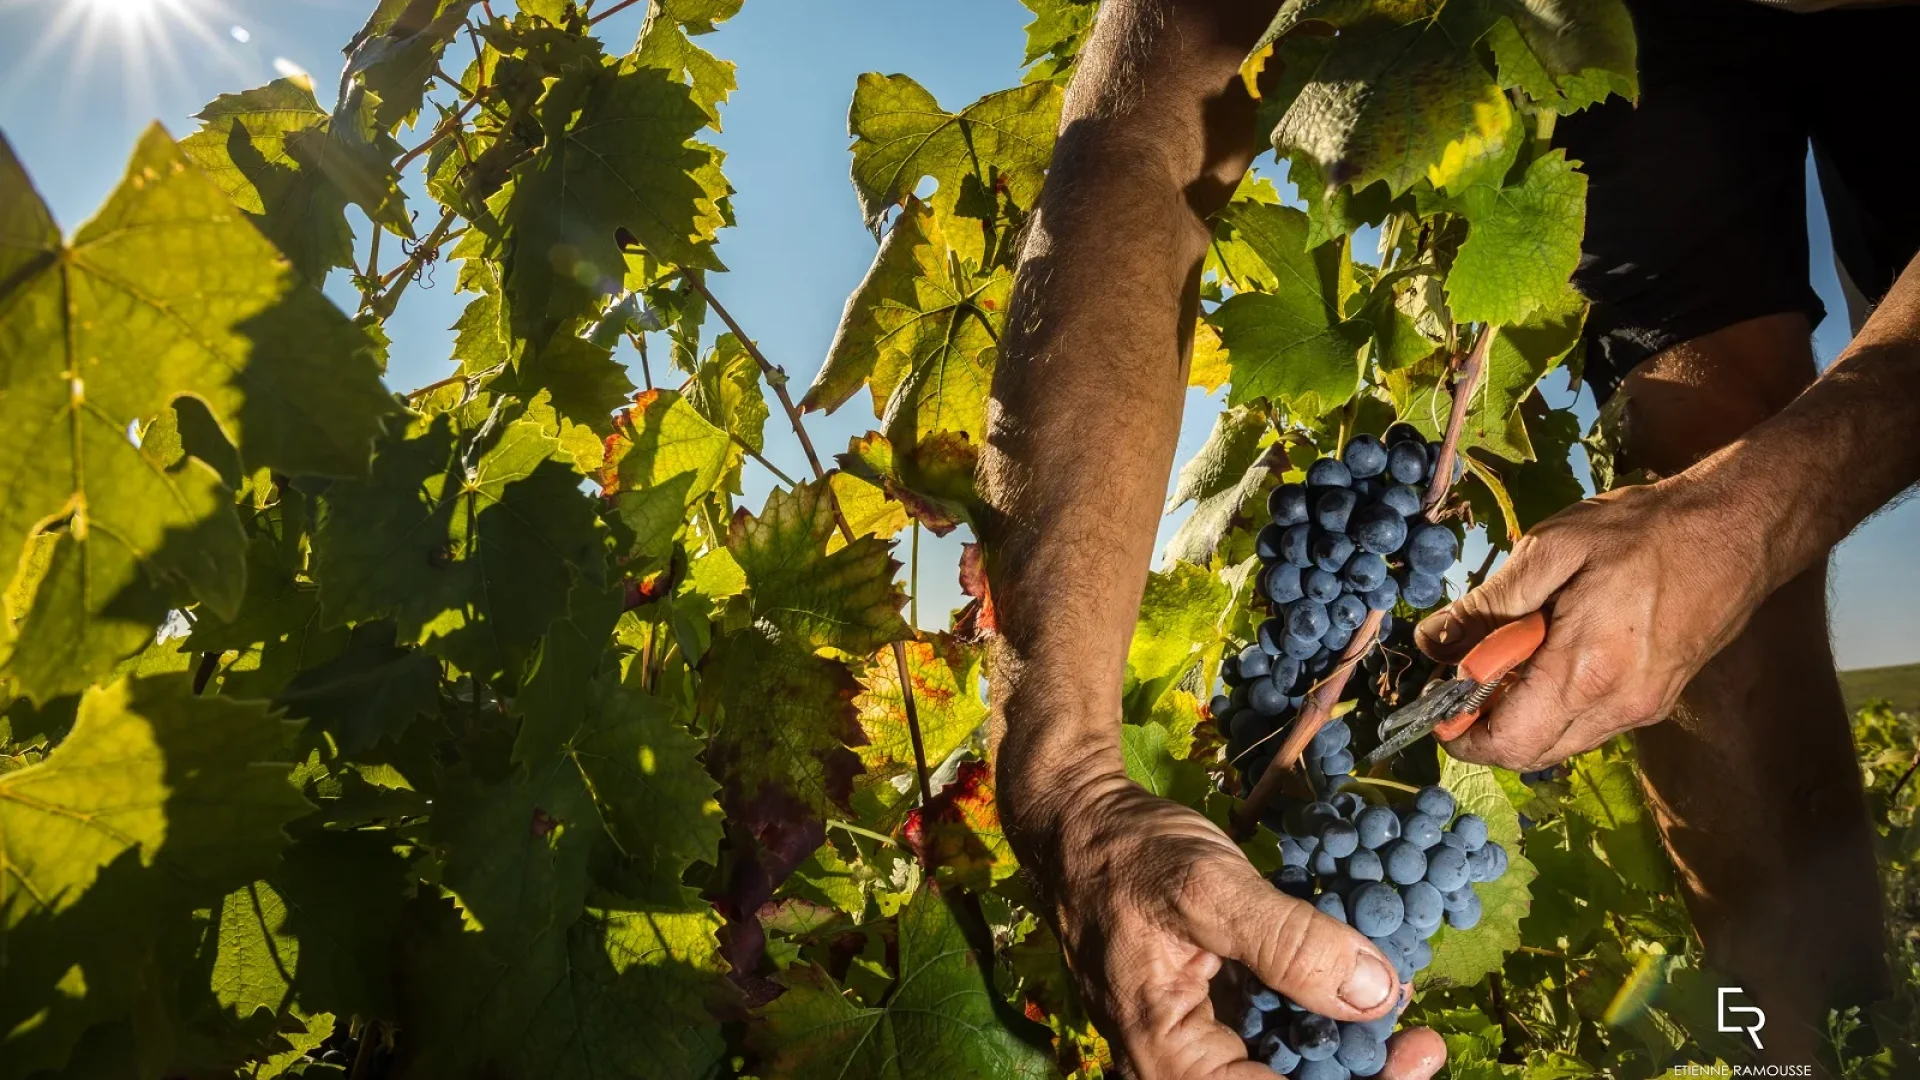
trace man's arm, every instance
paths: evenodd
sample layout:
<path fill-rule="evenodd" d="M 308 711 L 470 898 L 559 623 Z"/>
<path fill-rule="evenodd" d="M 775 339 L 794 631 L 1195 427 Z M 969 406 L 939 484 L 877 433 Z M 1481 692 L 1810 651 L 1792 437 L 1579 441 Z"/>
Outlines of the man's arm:
<path fill-rule="evenodd" d="M 1907 269 L 1839 361 L 1776 415 L 1699 463 L 1652 485 L 1623 488 L 1577 506 L 1539 525 L 1486 584 L 1420 625 L 1421 645 L 1443 659 L 1456 657 L 1493 627 L 1545 606 L 1552 611 L 1550 633 L 1525 682 L 1511 689 L 1488 719 L 1449 746 L 1458 757 L 1524 769 L 1559 762 L 1621 732 L 1661 720 L 1699 669 L 1739 634 L 1765 598 L 1821 559 L 1859 524 L 1920 480 L 1920 258 Z"/>
<path fill-rule="evenodd" d="M 1145 792 L 1126 778 L 1119 739 L 1125 660 L 1144 586 L 1180 423 L 1199 276 L 1209 236 L 1207 216 L 1229 199 L 1255 152 L 1254 104 L 1238 81 L 1238 66 L 1277 8 L 1277 0 L 1107 0 L 1068 95 L 1061 136 L 1026 246 L 994 382 L 982 478 L 990 510 L 983 532 L 1001 639 L 994 656 L 992 694 L 1000 807 L 1010 841 L 1039 886 L 1089 1008 L 1112 1043 L 1125 1075 L 1150 1078 L 1255 1077 L 1272 1073 L 1247 1057 L 1238 1033 L 1214 1019 L 1208 985 L 1225 958 L 1242 962 L 1262 981 L 1320 1013 L 1347 1020 L 1379 1016 L 1394 1006 L 1396 986 L 1384 957 L 1356 932 L 1268 885 L 1224 834 L 1199 814 Z M 1399 1080 L 1430 1076 L 1445 1056 L 1439 1037 L 1425 1031 L 1397 1037 L 1384 1077 Z"/>

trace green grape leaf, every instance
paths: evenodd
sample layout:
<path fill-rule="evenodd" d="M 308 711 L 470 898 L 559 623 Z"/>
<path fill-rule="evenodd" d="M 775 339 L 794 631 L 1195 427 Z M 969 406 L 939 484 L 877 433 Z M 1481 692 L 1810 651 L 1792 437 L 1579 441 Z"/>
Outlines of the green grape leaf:
<path fill-rule="evenodd" d="M 827 541 L 836 528 L 828 486 L 815 483 L 771 491 L 761 514 L 756 517 L 741 508 L 732 521 L 727 545 L 746 576 L 751 611 L 755 618 L 776 629 L 788 644 L 810 650 L 829 648 L 856 655 L 867 654 L 882 645 L 909 637 L 911 632 L 900 613 L 907 598 L 895 580 L 899 564 L 890 557 L 892 542 L 878 537 L 862 537 L 827 555 Z"/>
<path fill-rule="evenodd" d="M 476 0 L 381 0 L 370 19 L 344 50 L 348 58 L 345 76 L 356 80 L 377 95 L 379 102 L 377 117 L 380 128 L 390 131 L 412 118 L 420 109 L 430 79 L 446 46 L 459 31 Z"/>
<path fill-rule="evenodd" d="M 289 765 L 273 763 L 290 733 L 287 725 L 267 720 L 263 704 L 193 696 L 186 677 L 121 680 L 85 693 L 71 734 L 40 763 L 0 775 L 0 953 L 9 934 L 34 913 L 58 914 L 77 903 L 105 866 L 132 850 L 143 867 L 162 865 L 176 878 L 217 885 L 219 894 L 271 867 L 288 840 L 283 827 L 312 808 L 286 780 Z"/>
<path fill-rule="evenodd" d="M 899 453 L 893 441 L 875 431 L 853 439 L 837 461 L 846 472 L 839 474 L 877 487 L 902 516 L 901 526 L 905 525 L 907 515 L 940 537 L 949 534 L 957 525 L 973 522 L 979 501 L 975 480 L 978 458 L 978 446 L 965 432 L 936 430 Z"/>
<path fill-rule="evenodd" d="M 1201 450 L 1181 469 L 1164 511 L 1170 515 L 1191 500 L 1195 507 L 1166 546 L 1165 559 L 1205 565 L 1226 536 L 1243 505 L 1260 491 L 1271 472 L 1266 455 L 1270 425 L 1262 410 L 1246 406 L 1232 406 L 1221 413 Z"/>
<path fill-rule="evenodd" d="M 791 794 L 816 815 L 827 816 L 847 799 L 860 761 L 849 748 L 862 742 L 853 701 L 860 687 L 845 665 L 778 638 L 760 627 L 750 627 L 719 637 L 700 665 L 699 714 L 714 733 L 707 760 L 728 792 L 729 805 L 751 801 L 768 789 Z"/>
<path fill-rule="evenodd" d="M 442 883 L 458 902 L 467 925 L 482 937 L 488 949 L 500 958 L 551 947 L 583 911 L 588 888 L 587 860 L 599 834 L 599 817 L 586 784 L 573 764 L 563 758 L 554 758 L 517 769 L 499 783 L 484 783 L 463 765 L 448 775 L 433 809 L 434 836 L 444 853 Z"/>
<path fill-rule="evenodd" d="M 736 64 L 716 58 L 691 40 L 690 33 L 710 32 L 714 23 L 730 17 L 740 9 L 736 1 L 728 11 L 717 7 L 683 18 L 674 12 L 677 8 L 698 6 L 682 2 L 662 4 L 662 10 L 667 17 L 650 19 L 645 25 L 633 55 L 641 64 L 662 69 L 675 81 L 683 81 L 690 87 L 694 99 L 707 114 L 709 125 L 716 131 L 722 130 L 720 109 L 737 87 Z"/>
<path fill-rule="evenodd" d="M 616 235 L 624 229 L 656 260 L 690 267 L 717 268 L 710 245 L 726 219 L 721 205 L 729 190 L 718 168 L 718 152 L 691 140 L 707 122 L 707 114 L 686 87 L 664 73 L 632 56 L 621 62 L 570 69 L 552 86 L 541 106 L 548 147 L 517 171 L 504 219 L 514 236 L 507 290 L 516 324 L 592 315 L 596 298 L 618 292 L 626 264 Z"/>
<path fill-rule="evenodd" d="M 378 126 L 375 107 L 357 93 L 340 104 L 326 125 L 305 128 L 288 134 L 282 142 L 287 155 L 304 170 L 326 178 L 346 199 L 361 208 L 374 223 L 407 240 L 415 237 L 397 162 L 404 151 L 393 137 Z"/>
<path fill-rule="evenodd" d="M 209 990 L 216 1004 L 242 1020 L 259 1008 L 277 1012 L 297 997 L 303 1008 L 390 1016 L 389 956 L 409 884 L 405 860 L 395 853 L 391 839 L 381 832 L 316 832 L 288 848 L 284 862 L 271 876 L 231 892 L 212 913 L 207 937 Z"/>
<path fill-rule="evenodd" d="M 1023 5 L 1035 14 L 1026 28 L 1026 47 L 1022 63 L 1029 68 L 1025 81 L 1045 80 L 1064 83 L 1090 36 L 1098 7 L 1098 0 L 1022 0 Z"/>
<path fill-rule="evenodd" d="M 606 460 L 599 477 L 603 493 L 611 497 L 614 512 L 633 534 L 635 555 L 660 558 L 670 550 L 673 536 L 681 529 L 689 510 L 717 488 L 722 479 L 732 446 L 726 431 L 711 424 L 689 401 L 670 390 L 651 390 L 636 395 L 633 405 L 616 416 L 615 433 L 606 442 Z"/>
<path fill-rule="evenodd" d="M 1204 800 L 1209 788 L 1205 765 L 1176 756 L 1173 737 L 1166 726 L 1156 721 L 1142 724 L 1129 723 L 1121 727 L 1121 742 L 1126 772 L 1130 778 L 1151 793 L 1191 807 L 1198 807 Z"/>
<path fill-rule="evenodd" d="M 0 382 L 0 458 L 11 464 L 7 484 L 0 492 L 0 565 L 10 583 L 29 536 L 45 526 L 68 522 L 26 630 L 40 642 L 14 661 L 15 677 L 27 694 L 48 695 L 80 688 L 138 646 L 132 628 L 187 600 L 182 585 L 221 616 L 231 616 L 242 592 L 240 534 L 224 487 L 210 468 L 191 461 L 163 471 L 128 442 L 129 425 L 148 422 L 183 393 L 197 398 L 235 447 L 246 472 L 265 467 L 294 474 L 348 475 L 364 470 L 371 438 L 390 406 L 367 348 L 367 338 L 316 292 L 300 283 L 274 248 L 156 127 L 144 136 L 124 180 L 99 213 L 65 245 L 9 148 L 0 143 L 0 330 L 12 363 Z"/>
<path fill-rule="evenodd" d="M 1521 88 L 1530 98 L 1563 114 L 1581 110 L 1614 94 L 1637 100 L 1637 43 L 1629 11 L 1623 0 L 1495 0 L 1493 7 L 1504 15 L 1487 35 L 1503 84 Z"/>
<path fill-rule="evenodd" d="M 854 140 L 852 178 L 867 225 L 879 237 L 888 211 L 905 204 L 924 178 L 933 178 L 939 185 L 931 200 L 936 214 L 953 219 L 967 195 L 1001 191 L 1023 209 L 1034 206 L 1050 157 L 1063 99 L 1063 89 L 1048 83 L 1033 83 L 987 95 L 956 113 L 943 109 L 931 93 L 907 75 L 867 73 L 858 78 L 847 125 Z"/>
<path fill-rule="evenodd" d="M 943 225 L 930 207 L 912 197 L 885 238 L 865 279 L 850 298 L 825 362 L 802 400 L 803 409 L 836 411 L 864 385 L 870 389 L 875 416 L 886 420 L 886 434 L 898 446 L 916 444 L 920 438 L 938 431 L 963 432 L 978 446 L 984 442 L 985 404 L 992 370 L 991 355 L 1010 292 L 1011 276 L 1003 270 L 984 276 L 967 270 L 950 257 Z"/>
<path fill-rule="evenodd" d="M 203 126 L 179 147 L 265 233 L 307 281 L 321 282 L 331 268 L 354 265 L 353 234 L 345 215 L 346 197 L 321 171 L 305 169 L 289 152 L 285 142 L 292 134 L 327 123 L 329 115 L 319 107 L 307 82 L 282 78 L 266 86 L 236 94 L 221 95 L 197 115 Z"/>
<path fill-rule="evenodd" d="M 490 446 L 481 447 L 488 432 L 457 438 L 446 415 L 415 425 L 425 430 L 385 441 L 368 479 L 333 484 L 326 497 L 328 511 L 314 540 L 323 611 L 334 621 L 394 618 L 401 644 L 422 644 L 467 671 L 490 675 L 523 660 L 551 621 L 565 613 L 568 590 L 575 580 L 601 582 L 605 573 L 602 533 L 591 503 L 579 490 L 579 474 L 553 460 L 559 443 L 530 418 L 501 425 Z"/>
<path fill-rule="evenodd" d="M 383 738 L 397 738 L 416 715 L 433 712 L 438 706 L 439 664 L 430 653 L 397 646 L 395 625 L 385 621 L 364 623 L 354 627 L 342 653 L 297 675 L 274 699 L 292 719 L 306 719 L 332 736 L 339 754 L 353 756 L 373 747 Z"/>
<path fill-rule="evenodd" d="M 757 453 L 765 451 L 764 426 L 770 414 L 761 386 L 759 364 L 732 333 L 721 334 L 686 387 L 687 402 L 717 428 L 724 431 L 739 444 Z"/>
<path fill-rule="evenodd" d="M 1275 292 L 1238 292 L 1208 316 L 1228 353 L 1233 373 L 1228 404 L 1239 405 L 1266 397 L 1302 420 L 1313 420 L 1350 400 L 1360 386 L 1361 348 L 1370 336 L 1366 324 L 1345 321 L 1340 310 L 1352 275 L 1344 241 L 1306 250 L 1307 215 L 1290 207 L 1241 201 L 1230 205 L 1221 215 L 1236 236 L 1267 266 L 1277 282 Z"/>
<path fill-rule="evenodd" d="M 849 471 L 835 471 L 828 476 L 836 503 L 856 538 L 872 536 L 889 541 L 910 523 L 911 518 L 902 502 L 888 496 L 887 490 Z M 828 542 L 828 553 L 839 550 L 847 541 L 837 529 Z M 714 554 L 726 555 L 728 564 L 738 573 L 738 565 L 723 548 Z M 744 588 L 744 578 L 742 574 L 739 587 L 732 591 L 737 592 Z M 721 595 L 707 590 L 712 595 Z"/>
<path fill-rule="evenodd" d="M 984 652 L 943 633 L 906 641 L 907 668 L 927 764 L 934 769 L 967 742 L 986 720 L 987 708 L 981 692 Z M 866 769 L 866 779 L 881 784 L 916 768 L 898 667 L 893 650 L 887 647 L 874 654 L 861 674 L 861 690 L 855 701 L 859 722 L 869 741 L 856 749 Z"/>
<path fill-rule="evenodd" d="M 1480 923 L 1466 932 L 1445 925 L 1432 940 L 1433 961 L 1416 980 L 1421 987 L 1471 986 L 1478 983 L 1489 973 L 1501 970 L 1507 956 L 1521 945 L 1520 926 L 1531 910 L 1531 886 L 1539 872 L 1524 854 L 1518 815 L 1490 767 L 1460 762 L 1442 753 L 1440 783 L 1455 795 L 1461 813 L 1476 813 L 1487 821 L 1489 838 L 1503 845 L 1509 855 L 1509 868 L 1499 881 L 1471 886 L 1479 893 L 1484 911 Z"/>
<path fill-rule="evenodd" d="M 1485 322 L 1506 326 L 1523 323 L 1544 309 L 1550 309 L 1568 292 L 1568 283 L 1578 262 L 1585 217 L 1586 180 L 1559 149 L 1534 160 L 1520 184 L 1503 187 L 1481 182 L 1466 188 L 1457 200 L 1470 224 L 1468 237 L 1460 249 L 1447 278 L 1448 306 L 1456 323 Z"/>
<path fill-rule="evenodd" d="M 1535 314 L 1526 324 L 1499 329 L 1489 352 L 1485 369 L 1461 429 L 1460 445 L 1464 448 L 1483 448 L 1511 462 L 1531 462 L 1537 457 L 1520 408 L 1539 381 L 1578 344 L 1586 315 L 1586 302 L 1568 286 L 1551 305 Z M 1442 437 L 1452 406 L 1445 355 L 1438 355 L 1386 374 L 1383 379 L 1399 417 L 1433 440 Z"/>
<path fill-rule="evenodd" d="M 675 904 L 643 910 L 595 908 L 538 947 L 507 955 L 495 955 L 442 908 L 429 924 L 403 940 L 400 1023 L 408 1035 L 408 1075 L 428 1077 L 489 1075 L 539 1077 L 545 1080 L 655 1080 L 704 1080 L 719 1073 L 728 1051 L 711 1011 L 739 1007 L 727 983 L 717 935 L 722 920 L 708 905 L 682 890 Z"/>
<path fill-rule="evenodd" d="M 579 770 L 620 853 L 674 881 L 689 863 L 699 861 L 717 865 L 722 828 L 720 809 L 714 796 L 717 787 L 697 759 L 702 748 L 665 701 L 626 689 L 617 683 L 596 684 L 586 722 L 568 743 L 564 752 Z"/>
<path fill-rule="evenodd" d="M 1338 30 L 1336 40 L 1273 130 L 1273 144 L 1283 157 L 1297 150 L 1312 160 L 1327 183 L 1361 191 L 1378 181 L 1395 197 L 1423 180 L 1446 184 L 1454 174 L 1504 150 L 1514 120 L 1498 85 L 1473 51 L 1496 15 L 1484 4 L 1421 0 L 1385 5 L 1359 0 L 1288 0 L 1261 41 L 1268 46 L 1304 22 L 1322 22 Z"/>
<path fill-rule="evenodd" d="M 626 403 L 635 388 L 624 367 L 614 359 L 612 352 L 571 334 L 557 334 L 537 348 L 521 350 L 510 370 L 488 384 L 495 391 L 515 394 L 529 400 L 545 391 L 556 415 L 605 437 L 614 430 L 614 412 Z"/>
<path fill-rule="evenodd" d="M 1150 572 L 1127 656 L 1128 686 L 1144 688 L 1149 705 L 1190 670 L 1219 651 L 1224 613 L 1230 608 L 1229 588 L 1204 567 L 1183 561 L 1173 561 L 1162 571 Z"/>
<path fill-rule="evenodd" d="M 793 968 L 780 978 L 789 989 L 760 1012 L 763 1024 L 753 1031 L 753 1040 L 766 1054 L 761 1074 L 769 1080 L 824 1080 L 855 1076 L 877 1080 L 915 1080 L 964 1076 L 1037 1079 L 1050 1073 L 1047 1056 L 1009 1029 L 994 1004 L 989 965 L 976 957 L 946 901 L 930 886 L 923 886 L 900 913 L 898 977 L 883 1007 L 862 1007 L 849 1000 L 826 973 L 817 967 Z"/>

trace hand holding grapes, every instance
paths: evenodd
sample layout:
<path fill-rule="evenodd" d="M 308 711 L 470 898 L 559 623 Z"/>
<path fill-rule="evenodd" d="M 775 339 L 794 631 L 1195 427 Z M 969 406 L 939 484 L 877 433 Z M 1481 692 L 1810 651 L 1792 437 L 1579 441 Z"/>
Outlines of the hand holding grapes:
<path fill-rule="evenodd" d="M 1450 753 L 1463 759 L 1526 771 L 1561 762 L 1627 730 L 1652 724 L 1665 716 L 1699 668 L 1737 636 L 1766 595 L 1757 530 L 1741 526 L 1735 504 L 1684 474 L 1655 484 L 1617 489 L 1569 508 L 1539 525 L 1516 546 L 1510 559 L 1483 585 L 1419 624 L 1416 640 L 1436 659 L 1455 661 L 1493 629 L 1540 609 L 1550 616 L 1547 638 L 1526 669 L 1479 722 L 1447 746 Z"/>
<path fill-rule="evenodd" d="M 1320 1014 L 1345 1021 L 1391 1016 L 1405 995 L 1386 959 L 1365 938 L 1307 903 L 1284 894 L 1262 877 L 1218 827 L 1185 807 L 1149 794 L 1117 772 L 1076 789 L 1069 809 L 1023 828 L 1018 820 L 1010 833 L 1024 865 L 1037 871 L 1084 998 L 1102 1030 L 1110 1034 L 1125 1075 L 1148 1080 L 1273 1077 L 1273 1069 L 1249 1058 L 1236 1016 L 1217 1017 L 1209 992 L 1226 959 L 1243 963 L 1255 979 Z M 1382 1076 L 1388 1080 L 1427 1080 L 1444 1062 L 1444 1043 L 1431 1031 L 1419 1029 L 1395 1034 Z"/>

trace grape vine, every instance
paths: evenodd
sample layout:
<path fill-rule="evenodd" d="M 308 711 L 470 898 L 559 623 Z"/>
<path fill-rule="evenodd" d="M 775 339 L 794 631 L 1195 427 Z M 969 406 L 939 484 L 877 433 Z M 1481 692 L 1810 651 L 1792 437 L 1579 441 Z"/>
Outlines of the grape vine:
<path fill-rule="evenodd" d="M 995 615 L 976 547 L 956 569 L 972 601 L 939 631 L 911 623 L 900 534 L 970 529 L 980 507 L 973 480 L 1021 233 L 1044 181 L 1065 88 L 1097 16 L 1096 0 L 1031 0 L 1022 83 L 955 109 L 907 75 L 865 74 L 851 89 L 852 183 L 877 251 L 804 393 L 715 295 L 734 193 L 712 144 L 736 77 L 710 47 L 743 0 L 647 0 L 640 38 L 623 52 L 599 28 L 641 0 L 371 0 L 330 106 L 299 78 L 219 96 L 183 139 L 153 126 L 94 219 L 63 234 L 8 145 L 0 148 L 0 952 L 0 1080 L 95 1077 L 1095 1077 L 1113 1068 L 1001 833 L 986 749 L 983 679 Z M 1549 371 L 1577 372 L 1584 305 L 1566 284 L 1579 250 L 1585 179 L 1551 142 L 1554 117 L 1634 89 L 1633 39 L 1619 0 L 1288 0 L 1243 72 L 1276 147 L 1214 223 L 1190 378 L 1225 401 L 1206 446 L 1180 473 L 1168 511 L 1192 507 L 1150 580 L 1127 662 L 1122 741 L 1132 778 L 1236 831 L 1258 867 L 1388 940 L 1389 908 L 1431 936 L 1395 946 L 1419 992 L 1406 1019 L 1444 1033 L 1459 1077 L 1655 1076 L 1669 1063 L 1745 1053 L 1714 1030 L 1711 984 L 1623 748 L 1607 747 L 1531 782 L 1424 751 L 1402 755 L 1393 775 L 1352 776 L 1352 741 L 1432 674 L 1406 638 L 1469 534 L 1501 549 L 1581 491 L 1569 465 L 1580 427 L 1539 389 Z M 444 378 L 395 394 L 385 324 L 433 276 L 467 296 Z M 1250 1049 L 1365 1066 L 1379 1039 L 1278 1016 L 1288 1005 L 1251 986 Z M 864 390 L 875 422 L 838 454 L 808 435 L 808 416 L 852 407 Z M 791 426 L 805 458 L 796 480 L 770 458 L 767 423 Z M 1289 776 L 1320 785 L 1321 803 L 1278 801 Z M 759 507 L 741 503 L 750 468 L 778 481 Z M 1432 826 L 1437 843 L 1408 854 L 1387 834 Z M 1378 228 L 1380 260 L 1355 259 L 1353 237 Z M 352 313 L 320 292 L 329 278 L 351 284 Z M 1419 813 L 1386 810 L 1404 787 Z"/>

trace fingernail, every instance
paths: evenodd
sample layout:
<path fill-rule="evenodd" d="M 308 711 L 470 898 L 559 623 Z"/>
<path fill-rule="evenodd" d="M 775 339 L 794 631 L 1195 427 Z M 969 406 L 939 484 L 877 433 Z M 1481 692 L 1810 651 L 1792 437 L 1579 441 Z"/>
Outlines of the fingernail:
<path fill-rule="evenodd" d="M 1397 981 L 1392 971 L 1381 958 L 1369 952 L 1356 953 L 1354 969 L 1339 992 L 1340 998 L 1351 1007 L 1361 1010 L 1372 1010 L 1385 1003 L 1396 988 Z"/>

